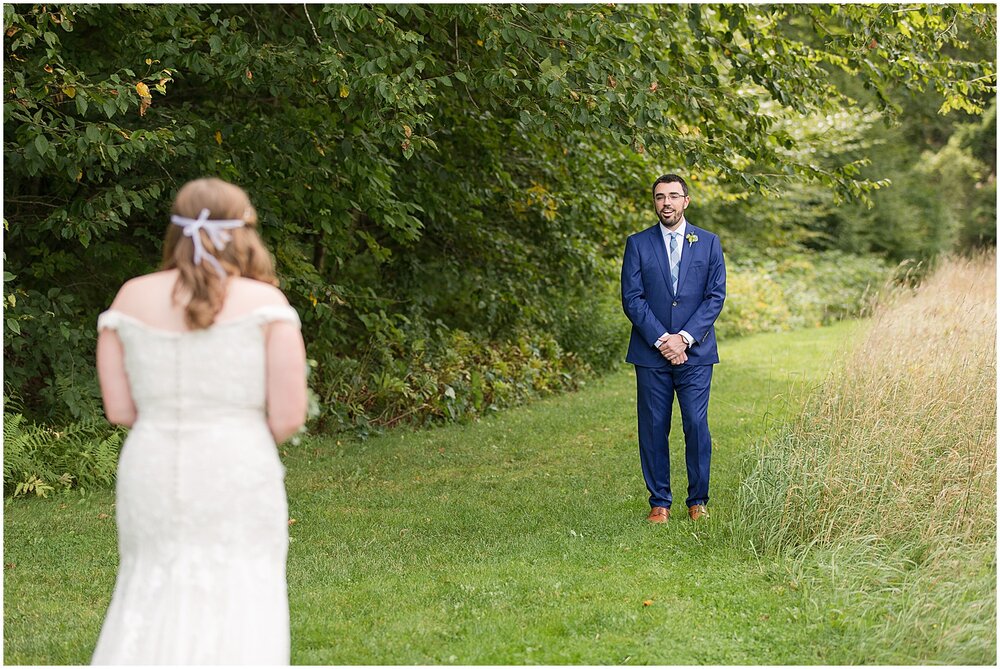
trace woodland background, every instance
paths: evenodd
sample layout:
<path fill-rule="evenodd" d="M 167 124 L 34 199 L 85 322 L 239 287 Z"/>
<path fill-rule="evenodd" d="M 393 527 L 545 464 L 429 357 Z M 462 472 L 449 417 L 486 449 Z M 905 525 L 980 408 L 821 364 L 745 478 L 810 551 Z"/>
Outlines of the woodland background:
<path fill-rule="evenodd" d="M 729 270 L 728 299 L 717 329 L 720 339 L 820 325 L 862 313 L 872 292 L 893 276 L 919 276 L 943 253 L 996 246 L 996 7 L 988 5 L 608 5 L 4 5 L 4 482 L 7 495 L 111 482 L 122 434 L 103 422 L 93 363 L 96 319 L 125 279 L 156 268 L 172 195 L 188 179 L 212 174 L 244 186 L 254 201 L 285 292 L 302 317 L 316 403 L 311 431 L 368 434 L 388 426 L 465 420 L 551 392 L 575 388 L 621 363 L 629 329 L 618 298 L 618 274 L 625 237 L 653 223 L 648 185 L 662 172 L 680 172 L 691 186 L 690 221 L 720 234 Z"/>

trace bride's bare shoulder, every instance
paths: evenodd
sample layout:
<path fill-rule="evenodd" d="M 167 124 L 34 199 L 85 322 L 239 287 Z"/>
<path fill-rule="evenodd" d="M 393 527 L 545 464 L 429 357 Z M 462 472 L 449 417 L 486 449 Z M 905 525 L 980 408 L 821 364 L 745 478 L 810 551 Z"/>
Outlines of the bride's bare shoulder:
<path fill-rule="evenodd" d="M 229 290 L 230 295 L 261 300 L 266 304 L 288 304 L 288 300 L 280 289 L 268 283 L 252 279 L 241 277 L 235 277 L 230 280 L 231 284 Z"/>
<path fill-rule="evenodd" d="M 111 306 L 116 309 L 128 310 L 129 306 L 146 302 L 151 298 L 167 295 L 173 291 L 178 275 L 177 270 L 165 270 L 135 277 L 125 282 L 119 290 Z"/>

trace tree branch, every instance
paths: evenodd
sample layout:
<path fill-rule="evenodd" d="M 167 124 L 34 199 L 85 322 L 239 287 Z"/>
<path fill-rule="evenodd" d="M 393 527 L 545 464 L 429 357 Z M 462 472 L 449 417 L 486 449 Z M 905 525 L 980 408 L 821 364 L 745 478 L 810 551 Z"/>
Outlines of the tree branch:
<path fill-rule="evenodd" d="M 322 42 L 311 19 L 308 9 L 307 3 L 303 3 L 303 7 L 308 21 L 311 27 L 314 36 L 318 44 L 322 45 Z"/>

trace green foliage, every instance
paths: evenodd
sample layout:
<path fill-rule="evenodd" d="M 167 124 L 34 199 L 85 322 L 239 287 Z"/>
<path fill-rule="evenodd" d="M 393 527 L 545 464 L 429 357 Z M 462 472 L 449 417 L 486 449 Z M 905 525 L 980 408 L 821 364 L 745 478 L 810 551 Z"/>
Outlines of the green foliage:
<path fill-rule="evenodd" d="M 853 205 L 845 205 L 833 210 L 824 228 L 826 235 L 818 245 L 854 253 L 876 253 L 893 261 L 926 260 L 943 253 L 962 252 L 995 245 L 996 233 L 995 185 L 996 181 L 995 132 L 995 100 L 982 119 L 952 124 L 950 137 L 938 136 L 934 142 L 914 143 L 907 140 L 909 130 L 905 124 L 891 129 L 873 127 L 865 133 L 871 142 L 880 147 L 878 161 L 868 171 L 877 169 L 892 176 L 892 186 L 872 194 L 874 208 L 866 209 Z"/>
<path fill-rule="evenodd" d="M 906 145 L 904 127 L 880 131 L 885 151 L 880 161 L 883 168 L 896 174 L 892 187 L 873 194 L 874 208 L 867 210 L 848 205 L 830 231 L 840 236 L 834 247 L 851 252 L 874 252 L 897 262 L 909 259 L 926 260 L 945 253 L 964 252 L 996 245 L 996 157 L 995 153 L 996 105 L 995 100 L 981 119 L 955 124 L 942 145 Z"/>
<path fill-rule="evenodd" d="M 716 324 L 717 336 L 722 339 L 764 332 L 777 332 L 790 328 L 792 316 L 779 284 L 768 274 L 751 269 L 741 271 L 737 268 L 727 268 L 727 297 L 724 310 Z"/>
<path fill-rule="evenodd" d="M 101 419 L 90 418 L 57 430 L 32 423 L 21 414 L 10 411 L 6 406 L 3 419 L 4 459 L 4 494 L 15 497 L 31 494 L 44 497 L 51 491 L 78 488 L 106 487 L 113 482 L 124 431 L 113 428 Z"/>
<path fill-rule="evenodd" d="M 34 414 L 47 423 L 57 423 L 68 415 L 70 420 L 85 419 L 99 414 L 98 391 L 93 365 L 93 353 L 96 343 L 96 329 L 72 326 L 78 320 L 82 300 L 79 295 L 59 287 L 51 287 L 46 292 L 24 287 L 25 283 L 16 283 L 16 276 L 5 272 L 4 303 L 5 387 L 25 397 L 34 398 L 44 410 Z"/>
<path fill-rule="evenodd" d="M 331 355 L 318 361 L 319 365 L 331 368 L 318 389 L 320 402 L 333 408 L 324 425 L 338 429 L 352 429 L 365 436 L 373 429 L 402 424 L 419 425 L 467 420 L 556 391 L 578 387 L 589 374 L 587 366 L 571 353 L 565 353 L 554 339 L 525 334 L 511 342 L 502 344 L 478 341 L 460 330 L 406 338 L 406 346 L 385 342 L 387 348 L 373 347 L 379 353 L 357 360 Z"/>
<path fill-rule="evenodd" d="M 602 299 L 626 235 L 648 224 L 648 182 L 667 169 L 689 174 L 697 190 L 742 196 L 815 186 L 801 197 L 834 209 L 843 197 L 863 198 L 882 182 L 863 173 L 865 145 L 830 141 L 842 126 L 805 132 L 799 118 L 822 119 L 851 105 L 829 76 L 832 70 L 879 91 L 894 86 L 938 91 L 955 110 L 981 107 L 994 86 L 994 64 L 961 47 L 966 36 L 995 41 L 995 18 L 980 6 L 928 8 L 897 13 L 876 6 L 656 5 L 65 5 L 4 5 L 4 12 L 5 386 L 24 396 L 26 417 L 57 425 L 96 414 L 97 400 L 92 365 L 95 320 L 123 280 L 154 268 L 171 195 L 187 179 L 212 174 L 237 182 L 251 193 L 286 292 L 302 316 L 310 358 L 320 361 L 311 382 L 329 400 L 352 378 L 377 389 L 380 375 L 406 387 L 413 363 L 410 341 L 425 339 L 425 350 L 444 352 L 464 338 L 517 355 L 522 337 L 542 351 L 554 340 L 577 360 L 558 372 L 568 388 L 616 359 L 619 331 Z M 399 405 L 387 394 L 364 413 L 327 403 L 332 424 L 354 415 L 388 422 L 384 407 Z M 794 246 L 820 238 L 810 220 L 791 226 L 792 207 L 778 226 Z M 893 101 L 879 94 L 873 110 L 892 111 Z M 423 389 L 412 396 L 434 405 Z"/>
<path fill-rule="evenodd" d="M 760 257 L 752 261 L 745 260 L 731 264 L 727 269 L 727 297 L 725 306 L 716 326 L 719 337 L 731 337 L 767 332 L 778 332 L 807 327 L 817 327 L 864 313 L 872 297 L 892 275 L 892 269 L 885 262 L 870 256 L 854 256 L 835 251 L 813 254 L 786 254 L 777 260 Z"/>
<path fill-rule="evenodd" d="M 934 155 L 924 155 L 919 167 L 927 182 L 934 184 L 934 189 L 947 203 L 947 220 L 953 221 L 948 230 L 954 234 L 942 245 L 944 250 L 958 252 L 978 248 L 995 247 L 997 230 L 996 185 L 996 100 L 980 120 L 960 125 L 944 147 Z"/>

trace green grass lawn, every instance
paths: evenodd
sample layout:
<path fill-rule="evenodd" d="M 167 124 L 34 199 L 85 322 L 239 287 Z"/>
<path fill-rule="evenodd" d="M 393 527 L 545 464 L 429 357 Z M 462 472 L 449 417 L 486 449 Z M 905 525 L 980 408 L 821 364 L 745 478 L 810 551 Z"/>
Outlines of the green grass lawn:
<path fill-rule="evenodd" d="M 763 441 L 825 377 L 857 323 L 822 329 L 722 342 L 723 363 L 716 368 L 710 417 L 714 440 L 711 521 L 695 525 L 686 518 L 682 503 L 667 526 L 646 524 L 647 505 L 636 445 L 633 372 L 627 367 L 575 392 L 507 411 L 477 423 L 416 432 L 399 430 L 365 441 L 312 439 L 284 448 L 292 524 L 289 563 L 293 663 L 304 664 L 837 664 L 858 661 L 852 650 L 864 627 L 852 623 L 852 611 L 824 606 L 826 593 L 795 583 L 791 566 L 774 557 L 759 561 L 750 546 L 738 543 L 740 518 L 732 513 L 743 458 L 751 445 Z M 4 659 L 7 664 L 75 664 L 88 663 L 111 592 L 117 560 L 111 491 L 7 502 L 4 511 Z M 678 420 L 672 455 L 675 496 L 683 500 L 686 483 Z"/>

